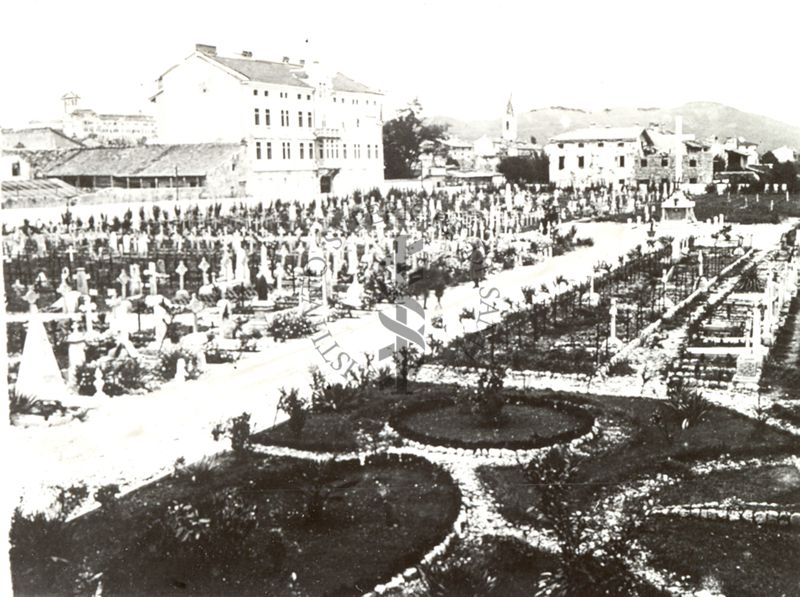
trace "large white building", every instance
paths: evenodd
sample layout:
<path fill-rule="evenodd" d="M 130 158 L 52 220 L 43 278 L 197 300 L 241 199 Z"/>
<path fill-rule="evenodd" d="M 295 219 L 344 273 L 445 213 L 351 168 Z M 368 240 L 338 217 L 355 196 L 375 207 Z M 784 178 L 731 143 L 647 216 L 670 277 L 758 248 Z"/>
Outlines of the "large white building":
<path fill-rule="evenodd" d="M 382 112 L 382 94 L 337 72 L 328 71 L 318 63 L 292 62 L 286 57 L 280 63 L 255 59 L 249 51 L 235 57 L 218 56 L 215 46 L 198 44 L 193 53 L 158 77 L 158 92 L 153 97 L 160 141 L 164 143 L 246 143 L 249 162 L 247 194 L 260 197 L 308 200 L 320 193 L 344 194 L 376 187 L 383 181 Z"/>

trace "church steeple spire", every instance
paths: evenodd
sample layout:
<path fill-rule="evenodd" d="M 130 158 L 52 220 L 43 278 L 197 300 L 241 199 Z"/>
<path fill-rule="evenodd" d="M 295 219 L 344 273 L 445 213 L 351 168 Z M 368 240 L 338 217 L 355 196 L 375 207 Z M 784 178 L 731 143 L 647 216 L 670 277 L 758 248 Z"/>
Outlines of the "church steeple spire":
<path fill-rule="evenodd" d="M 510 94 L 508 101 L 505 114 L 503 119 L 503 123 L 501 135 L 503 141 L 510 143 L 515 143 L 517 140 L 517 119 L 516 119 L 512 102 L 512 97 Z"/>

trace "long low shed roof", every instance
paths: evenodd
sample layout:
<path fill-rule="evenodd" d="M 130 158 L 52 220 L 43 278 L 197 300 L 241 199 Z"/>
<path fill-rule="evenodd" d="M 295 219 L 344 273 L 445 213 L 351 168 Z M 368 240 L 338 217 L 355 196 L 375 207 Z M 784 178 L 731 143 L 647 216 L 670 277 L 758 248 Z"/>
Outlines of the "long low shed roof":
<path fill-rule="evenodd" d="M 203 144 L 168 145 L 156 145 L 122 148 L 96 148 L 77 151 L 67 159 L 59 162 L 41 172 L 46 177 L 83 176 L 146 177 L 168 177 L 176 175 L 176 167 L 178 176 L 203 176 L 230 159 L 242 149 L 240 144 L 209 143 Z"/>

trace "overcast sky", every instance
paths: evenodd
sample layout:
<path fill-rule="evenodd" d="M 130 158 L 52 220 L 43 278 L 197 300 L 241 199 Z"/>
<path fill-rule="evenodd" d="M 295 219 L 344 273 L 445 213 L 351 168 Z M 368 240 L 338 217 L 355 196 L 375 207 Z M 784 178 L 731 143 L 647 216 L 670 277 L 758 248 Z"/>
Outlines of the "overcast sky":
<path fill-rule="evenodd" d="M 246 49 L 265 59 L 320 59 L 354 78 L 385 91 L 394 103 L 419 96 L 427 114 L 473 119 L 499 117 L 511 92 L 518 112 L 553 105 L 586 108 L 621 106 L 675 106 L 687 101 L 716 101 L 800 125 L 798 58 L 799 3 L 793 1 L 685 0 L 580 2 L 559 0 L 545 2 L 496 0 L 476 2 L 405 0 L 398 2 L 342 0 L 277 2 L 142 0 L 136 2 L 24 0 L 5 4 L 3 13 L 0 125 L 13 126 L 57 115 L 62 94 L 71 89 L 83 97 L 83 106 L 105 111 L 147 111 L 157 76 L 193 51 L 195 42 L 216 45 L 221 54 L 234 54 Z"/>

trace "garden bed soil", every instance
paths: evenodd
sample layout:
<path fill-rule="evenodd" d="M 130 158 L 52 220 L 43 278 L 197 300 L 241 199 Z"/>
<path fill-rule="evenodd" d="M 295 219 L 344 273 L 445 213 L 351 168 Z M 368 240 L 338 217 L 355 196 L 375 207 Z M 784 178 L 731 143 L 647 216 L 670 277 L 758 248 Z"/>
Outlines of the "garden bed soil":
<path fill-rule="evenodd" d="M 496 433 L 489 427 L 481 427 L 473 416 L 460 414 L 450 419 L 435 416 L 435 428 L 423 433 L 424 429 L 416 431 L 403 423 L 405 417 L 440 407 L 451 407 L 456 410 L 454 399 L 461 388 L 451 385 L 427 384 L 410 384 L 411 393 L 399 393 L 392 388 L 367 390 L 358 406 L 343 412 L 310 412 L 299 436 L 295 436 L 289 429 L 288 421 L 253 435 L 253 442 L 321 452 L 351 452 L 357 448 L 355 433 L 362 428 L 376 434 L 388 421 L 407 438 L 425 443 L 475 449 L 492 448 L 530 449 L 578 437 L 590 431 L 593 420 L 592 416 L 583 410 L 580 401 L 572 400 L 569 396 L 545 391 L 533 391 L 503 390 L 509 402 L 518 402 L 528 406 L 520 406 L 519 411 L 509 410 L 508 424 Z M 514 419 L 517 414 L 528 412 L 527 423 L 539 425 L 537 429 L 525 429 Z M 555 431 L 542 426 L 554 423 L 561 426 Z M 515 409 L 514 405 L 507 405 L 505 409 Z"/>
<path fill-rule="evenodd" d="M 698 588 L 707 588 L 718 594 L 759 597 L 766 595 L 798 595 L 798 577 L 797 564 L 800 560 L 800 532 L 795 529 L 758 526 L 749 522 L 728 522 L 655 516 L 648 521 L 638 538 L 652 555 L 650 562 L 654 567 L 689 577 Z"/>
<path fill-rule="evenodd" d="M 710 502 L 721 502 L 731 497 L 749 503 L 773 503 L 797 506 L 796 510 L 800 511 L 800 472 L 795 465 L 774 465 L 760 467 L 754 466 L 736 470 L 726 470 L 716 471 L 700 476 L 690 476 L 677 485 L 668 486 L 652 496 L 660 505 L 683 505 Z"/>
<path fill-rule="evenodd" d="M 344 413 L 311 413 L 299 435 L 293 434 L 287 421 L 253 435 L 253 441 L 261 444 L 287 447 L 300 450 L 320 452 L 354 452 L 358 447 L 355 438 L 356 427 L 348 414 Z"/>
<path fill-rule="evenodd" d="M 586 404 L 609 417 L 623 429 L 626 437 L 620 442 L 594 449 L 591 444 L 585 450 L 592 452 L 579 465 L 573 497 L 576 508 L 585 509 L 608 493 L 616 491 L 619 485 L 633 481 L 642 476 L 660 473 L 683 476 L 689 473 L 691 462 L 717 458 L 725 454 L 742 458 L 775 454 L 800 453 L 800 440 L 791 434 L 721 407 L 712 407 L 700 423 L 685 430 L 676 422 L 673 428 L 674 438 L 669 442 L 649 421 L 650 415 L 659 410 L 664 417 L 669 416 L 666 405 L 661 401 L 651 399 L 604 396 L 585 399 Z M 502 514 L 512 522 L 528 524 L 536 522 L 538 513 L 527 509 L 538 504 L 538 490 L 527 481 L 521 466 L 478 469 L 481 479 L 492 491 Z"/>
<path fill-rule="evenodd" d="M 457 516 L 460 505 L 460 494 L 449 475 L 423 459 L 406 457 L 401 461 L 377 456 L 361 468 L 356 460 L 334 464 L 331 482 L 345 481 L 336 498 L 326 501 L 322 516 L 312 524 L 297 518 L 308 503 L 303 491 L 312 486 L 302 472 L 312 465 L 303 461 L 252 456 L 238 459 L 226 454 L 212 471 L 193 482 L 190 476 L 168 476 L 119 499 L 111 509 L 102 508 L 68 523 L 69 538 L 58 556 L 85 563 L 92 572 L 102 572 L 104 594 L 283 595 L 291 593 L 289 578 L 295 572 L 298 594 L 329 595 L 360 595 L 416 563 L 446 536 Z M 204 559 L 197 548 L 179 557 L 168 557 L 160 541 L 171 532 L 160 524 L 168 505 L 175 502 L 200 506 L 233 489 L 249 508 L 254 506 L 258 515 L 257 525 L 248 538 L 255 551 L 224 563 Z M 36 585 L 36 570 L 24 573 L 20 564 L 13 568 L 17 594 L 68 592 L 67 583 L 62 587 Z M 269 566 L 276 561 L 269 534 L 276 527 L 282 530 L 286 556 L 273 572 Z"/>
<path fill-rule="evenodd" d="M 502 423 L 498 426 L 484 425 L 461 405 L 442 403 L 422 404 L 393 418 L 392 425 L 404 436 L 421 443 L 459 448 L 483 449 L 490 448 L 531 449 L 571 440 L 588 432 L 594 421 L 592 417 L 578 408 L 564 402 L 550 401 L 540 398 L 527 398 L 504 406 L 502 413 Z"/>

